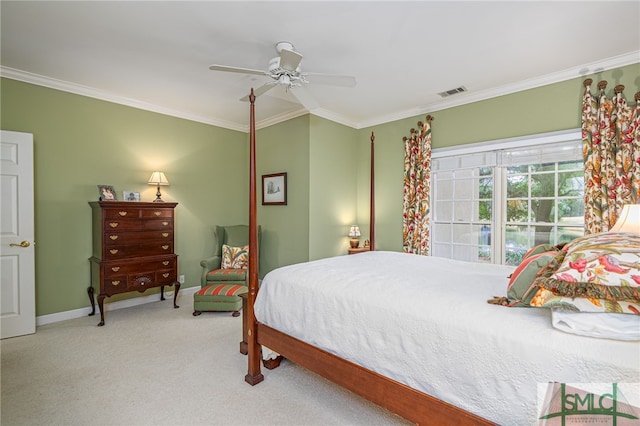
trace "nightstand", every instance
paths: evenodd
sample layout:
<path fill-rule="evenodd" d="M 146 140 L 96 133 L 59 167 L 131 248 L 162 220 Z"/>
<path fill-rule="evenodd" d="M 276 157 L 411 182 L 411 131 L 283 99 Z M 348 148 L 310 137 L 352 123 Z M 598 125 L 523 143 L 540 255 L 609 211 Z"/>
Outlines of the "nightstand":
<path fill-rule="evenodd" d="M 370 251 L 370 247 L 368 246 L 364 246 L 366 247 L 349 248 L 348 251 L 348 253 L 349 255 L 354 254 Z"/>

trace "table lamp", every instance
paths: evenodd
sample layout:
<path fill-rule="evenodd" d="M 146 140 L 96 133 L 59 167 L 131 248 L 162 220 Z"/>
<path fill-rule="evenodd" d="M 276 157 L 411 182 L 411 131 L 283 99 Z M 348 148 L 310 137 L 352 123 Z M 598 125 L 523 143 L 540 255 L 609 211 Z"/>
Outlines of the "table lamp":
<path fill-rule="evenodd" d="M 169 183 L 164 173 L 158 171 L 154 171 L 151 176 L 148 182 L 149 185 L 157 185 L 157 189 L 156 198 L 153 202 L 165 202 L 161 198 L 160 186 L 169 186 Z"/>
<path fill-rule="evenodd" d="M 360 231 L 358 226 L 356 225 L 351 225 L 348 235 L 350 238 L 351 236 L 350 243 L 351 248 L 357 248 L 359 244 Z"/>

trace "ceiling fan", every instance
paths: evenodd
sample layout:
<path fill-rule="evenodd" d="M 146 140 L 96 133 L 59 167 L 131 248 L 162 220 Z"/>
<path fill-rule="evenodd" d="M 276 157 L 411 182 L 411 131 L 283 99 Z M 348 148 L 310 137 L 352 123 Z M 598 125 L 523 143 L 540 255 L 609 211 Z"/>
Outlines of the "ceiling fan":
<path fill-rule="evenodd" d="M 302 72 L 300 64 L 304 56 L 294 50 L 293 43 L 282 41 L 275 45 L 276 52 L 280 55 L 270 59 L 267 71 L 220 65 L 210 65 L 209 70 L 267 76 L 273 79 L 254 90 L 254 95 L 259 96 L 279 85 L 284 87 L 286 91 L 293 88 L 299 88 L 291 92 L 305 108 L 310 110 L 317 107 L 317 103 L 309 94 L 304 92 L 303 84 L 313 83 L 346 87 L 354 87 L 356 83 L 355 77 L 344 75 L 310 73 Z M 240 100 L 247 101 L 248 95 Z"/>

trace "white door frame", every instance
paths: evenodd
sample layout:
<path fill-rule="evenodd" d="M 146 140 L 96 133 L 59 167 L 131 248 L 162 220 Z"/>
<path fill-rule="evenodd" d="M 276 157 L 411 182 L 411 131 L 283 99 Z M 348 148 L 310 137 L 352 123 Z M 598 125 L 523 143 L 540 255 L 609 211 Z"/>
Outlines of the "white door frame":
<path fill-rule="evenodd" d="M 2 130 L 0 136 L 0 199 L 2 203 L 0 207 L 0 283 L 1 287 L 0 298 L 0 338 L 6 338 L 35 333 L 36 318 L 35 313 L 35 257 L 34 224 L 34 178 L 33 155 L 33 134 L 7 131 Z"/>

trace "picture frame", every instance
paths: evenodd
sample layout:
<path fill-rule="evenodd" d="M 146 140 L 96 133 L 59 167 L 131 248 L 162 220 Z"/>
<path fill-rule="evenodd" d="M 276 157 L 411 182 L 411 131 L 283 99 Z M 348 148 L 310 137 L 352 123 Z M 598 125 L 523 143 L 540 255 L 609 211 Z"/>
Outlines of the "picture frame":
<path fill-rule="evenodd" d="M 109 185 L 96 185 L 98 186 L 99 196 L 99 200 L 102 201 L 117 201 L 117 196 L 113 186 Z"/>
<path fill-rule="evenodd" d="M 123 191 L 123 200 L 125 201 L 140 202 L 141 200 L 140 193 L 138 192 L 127 191 Z"/>
<path fill-rule="evenodd" d="M 287 205 L 287 173 L 285 172 L 263 175 L 262 176 L 262 205 Z"/>

